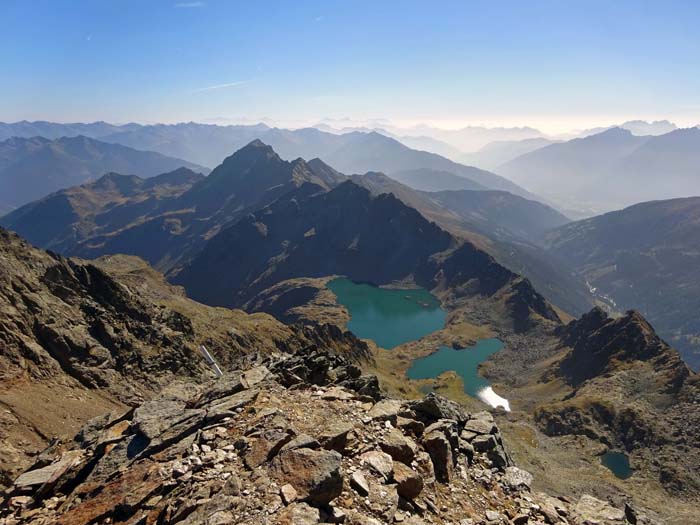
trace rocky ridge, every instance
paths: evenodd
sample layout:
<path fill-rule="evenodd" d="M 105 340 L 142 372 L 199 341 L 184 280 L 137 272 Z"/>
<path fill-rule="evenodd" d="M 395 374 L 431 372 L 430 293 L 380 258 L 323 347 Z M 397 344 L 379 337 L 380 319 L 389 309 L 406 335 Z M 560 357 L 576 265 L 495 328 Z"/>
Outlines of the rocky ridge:
<path fill-rule="evenodd" d="M 4 485 L 54 438 L 73 434 L 89 419 L 109 411 L 139 404 L 175 382 L 197 383 L 211 379 L 212 373 L 199 353 L 199 344 L 205 344 L 224 369 L 232 369 L 271 353 L 292 352 L 309 347 L 321 347 L 347 355 L 356 360 L 371 359 L 366 345 L 349 333 L 328 325 L 308 325 L 286 326 L 265 314 L 248 315 L 244 312 L 211 308 L 191 301 L 142 261 L 135 258 L 117 257 L 91 262 L 69 259 L 34 248 L 15 235 L 0 228 L 0 382 L 0 486 Z"/>
<path fill-rule="evenodd" d="M 312 349 L 291 356 L 273 356 L 254 368 L 232 373 L 193 392 L 177 388 L 166 389 L 161 396 L 127 411 L 93 419 L 73 438 L 52 444 L 6 491 L 0 517 L 0 525 L 37 524 L 251 524 L 289 524 L 344 523 L 350 525 L 370 525 L 387 523 L 424 524 L 605 524 L 650 523 L 630 508 L 622 510 L 587 495 L 575 502 L 529 491 L 533 476 L 513 465 L 490 413 L 469 414 L 459 405 L 433 394 L 415 402 L 384 398 L 374 377 L 362 375 L 360 369 L 343 357 Z"/>

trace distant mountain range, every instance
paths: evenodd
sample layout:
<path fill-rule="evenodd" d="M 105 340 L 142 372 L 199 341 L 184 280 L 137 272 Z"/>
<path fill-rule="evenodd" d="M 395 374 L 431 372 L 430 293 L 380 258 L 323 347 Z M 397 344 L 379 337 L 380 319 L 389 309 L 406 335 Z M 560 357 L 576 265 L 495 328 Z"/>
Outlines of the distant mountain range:
<path fill-rule="evenodd" d="M 618 125 L 614 125 L 610 126 L 593 128 L 580 132 L 578 136 L 583 137 L 600 133 L 616 127 L 628 130 L 633 134 L 639 136 L 660 135 L 668 133 L 679 128 L 675 124 L 667 120 L 651 121 L 635 120 L 631 120 Z"/>
<path fill-rule="evenodd" d="M 1 219 L 0 224 L 19 233 L 35 244 L 61 253 L 90 258 L 113 253 L 139 255 L 158 268 L 173 274 L 185 263 L 200 252 L 209 241 L 228 226 L 293 192 L 297 203 L 311 197 L 304 192 L 325 193 L 348 178 L 319 159 L 285 161 L 270 147 L 259 141 L 254 141 L 228 158 L 206 178 L 187 170 L 161 175 L 151 181 L 111 174 L 89 184 L 60 191 L 21 208 Z M 543 289 L 546 295 L 566 310 L 577 313 L 584 311 L 592 304 L 583 282 L 577 282 L 548 263 L 546 253 L 532 244 L 544 231 L 565 224 L 569 219 L 547 206 L 506 192 L 493 190 L 468 190 L 431 193 L 417 191 L 380 173 L 351 177 L 354 182 L 369 189 L 374 196 L 391 193 L 457 237 L 467 239 L 526 276 Z"/>
<path fill-rule="evenodd" d="M 659 136 L 638 136 L 623 128 L 613 128 L 598 134 L 551 145 L 520 156 L 500 167 L 499 172 L 517 183 L 557 204 L 562 210 L 574 210 L 573 216 L 579 213 L 591 215 L 650 200 L 700 195 L 700 128 L 679 129 Z"/>
<path fill-rule="evenodd" d="M 513 141 L 498 141 L 490 143 L 473 153 L 464 154 L 459 157 L 458 161 L 468 165 L 475 166 L 484 169 L 497 171 L 500 166 L 520 156 L 557 142 L 551 139 L 542 137 L 527 139 Z"/>
<path fill-rule="evenodd" d="M 13 138 L 0 142 L 0 215 L 29 202 L 61 189 L 79 184 L 112 171 L 146 177 L 184 167 L 207 174 L 208 169 L 190 162 L 153 152 L 136 150 L 125 146 L 103 142 L 82 136 L 51 139 L 42 137 L 24 138 Z"/>
<path fill-rule="evenodd" d="M 0 223 L 22 235 L 33 243 L 63 253 L 89 258 L 115 253 L 137 255 L 163 270 L 171 269 L 189 254 L 194 253 L 223 227 L 253 210 L 266 205 L 306 182 L 312 182 L 319 187 L 328 189 L 343 177 L 326 165 L 316 173 L 302 159 L 292 162 L 284 161 L 267 146 L 256 140 L 228 158 L 206 178 L 180 171 L 159 176 L 154 181 L 164 186 L 151 186 L 145 181 L 119 175 L 108 175 L 91 184 L 58 192 L 21 208 L 0 219 Z"/>
<path fill-rule="evenodd" d="M 696 369 L 700 367 L 700 242 L 700 197 L 642 203 L 616 212 L 561 226 L 545 236 L 545 245 L 550 252 L 567 266 L 586 279 L 599 297 L 608 301 L 612 300 L 616 310 L 638 309 L 652 322 L 661 335 L 683 354 L 686 361 Z"/>
<path fill-rule="evenodd" d="M 317 157 L 345 173 L 363 173 L 367 171 L 380 171 L 392 176 L 402 171 L 431 170 L 423 173 L 427 180 L 420 181 L 418 189 L 444 190 L 456 188 L 454 182 L 431 181 L 431 172 L 443 172 L 470 180 L 472 190 L 479 185 L 489 189 L 505 190 L 529 198 L 538 198 L 508 180 L 492 173 L 460 164 L 434 153 L 412 149 L 399 141 L 376 132 L 330 133 L 313 128 L 290 130 L 269 127 L 265 125 L 220 126 L 192 123 L 169 125 L 147 125 L 129 124 L 117 126 L 100 122 L 89 124 L 60 124 L 43 122 L 0 124 L 0 136 L 24 136 L 44 133 L 50 136 L 73 136 L 79 133 L 104 141 L 184 159 L 212 168 L 220 164 L 227 155 L 243 147 L 254 139 L 259 139 L 273 147 L 283 159 L 292 160 L 300 157 L 308 159 Z"/>

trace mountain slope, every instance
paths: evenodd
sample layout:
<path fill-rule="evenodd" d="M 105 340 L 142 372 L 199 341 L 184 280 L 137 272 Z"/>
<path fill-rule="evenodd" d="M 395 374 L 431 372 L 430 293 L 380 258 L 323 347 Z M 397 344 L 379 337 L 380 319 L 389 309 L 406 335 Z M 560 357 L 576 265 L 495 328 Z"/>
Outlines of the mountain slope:
<path fill-rule="evenodd" d="M 412 189 L 382 174 L 368 173 L 361 176 L 352 176 L 352 180 L 367 188 L 374 194 L 391 193 L 404 203 L 416 209 L 425 217 L 456 236 L 467 239 L 490 254 L 500 263 L 530 280 L 536 289 L 552 303 L 571 315 L 579 315 L 589 310 L 593 305 L 593 298 L 582 279 L 574 277 L 552 256 L 534 242 L 547 229 L 569 222 L 565 217 L 545 205 L 516 196 L 507 192 L 484 191 L 421 192 Z"/>
<path fill-rule="evenodd" d="M 459 164 L 435 154 L 411 149 L 394 139 L 375 132 L 368 133 L 354 132 L 341 135 L 334 135 L 311 128 L 292 131 L 276 129 L 271 130 L 264 135 L 263 140 L 271 145 L 284 158 L 294 158 L 298 156 L 306 158 L 318 157 L 342 172 L 350 174 L 377 171 L 391 176 L 396 173 L 421 169 L 431 172 L 446 172 L 469 180 L 488 189 L 497 189 L 532 198 L 530 194 L 507 179 L 486 171 Z M 454 189 L 443 187 L 436 187 L 435 189 Z"/>
<path fill-rule="evenodd" d="M 551 144 L 556 143 L 556 141 L 542 137 L 533 138 L 514 141 L 503 141 L 491 142 L 475 152 L 461 155 L 458 161 L 471 166 L 476 166 L 488 170 L 493 170 L 497 171 L 500 166 L 520 156 L 542 148 Z"/>
<path fill-rule="evenodd" d="M 489 255 L 472 244 L 453 237 L 390 194 L 373 195 L 366 189 L 351 181 L 346 181 L 330 191 L 318 194 L 303 187 L 224 230 L 206 244 L 203 250 L 173 278 L 173 282 L 182 285 L 193 298 L 212 304 L 227 306 L 244 305 L 258 294 L 282 282 L 302 277 L 321 277 L 344 275 L 356 281 L 388 284 L 399 281 L 415 283 L 428 289 L 439 289 L 456 297 L 493 296 L 505 297 L 503 319 L 515 326 L 515 330 L 526 330 L 533 314 L 559 323 L 557 315 L 540 295 L 535 292 L 529 282 L 499 264 Z"/>
<path fill-rule="evenodd" d="M 558 401 L 541 406 L 536 413 L 538 423 L 549 435 L 586 434 L 610 447 L 630 453 L 635 468 L 658 482 L 677 497 L 696 499 L 700 488 L 700 476 L 695 466 L 700 458 L 700 413 L 697 402 L 700 397 L 700 377 L 689 369 L 677 352 L 658 337 L 649 323 L 637 312 L 631 311 L 616 319 L 610 319 L 601 309 L 595 309 L 580 319 L 572 322 L 561 331 L 562 357 L 553 366 L 544 380 L 563 380 L 571 392 Z"/>
<path fill-rule="evenodd" d="M 697 175 L 697 167 L 700 160 L 700 128 L 679 129 L 659 136 L 638 136 L 620 128 L 613 128 L 599 134 L 558 144 L 554 144 L 519 157 L 499 168 L 499 172 L 527 188 L 552 200 L 564 208 L 569 207 L 588 208 L 598 213 L 608 211 L 644 201 L 700 195 L 700 179 Z"/>
<path fill-rule="evenodd" d="M 122 253 L 140 256 L 162 269 L 171 269 L 191 253 L 195 252 L 225 225 L 254 209 L 272 202 L 280 196 L 307 182 L 324 191 L 343 177 L 321 162 L 314 163 L 318 174 L 302 160 L 287 162 L 279 158 L 270 147 L 254 141 L 229 157 L 206 178 L 192 179 L 189 184 L 166 188 L 174 174 L 164 175 L 154 181 L 155 186 L 149 188 L 146 180 L 135 183 L 140 191 L 129 197 L 114 192 L 111 184 L 107 181 L 58 193 L 22 208 L 0 221 L 5 226 L 14 229 L 34 242 L 65 254 L 91 258 L 107 254 Z"/>
<path fill-rule="evenodd" d="M 661 335 L 681 351 L 685 359 L 694 367 L 700 366 L 700 323 L 696 314 L 700 309 L 700 197 L 643 203 L 615 212 L 566 225 L 547 234 L 545 244 L 548 250 L 570 268 L 585 278 L 602 295 L 610 296 L 618 309 L 638 309 L 654 323 Z"/>
<path fill-rule="evenodd" d="M 121 256 L 89 262 L 67 259 L 34 248 L 17 236 L 0 228 L 0 385 L 0 406 L 0 486 L 6 485 L 8 477 L 22 468 L 55 437 L 67 437 L 92 418 L 148 399 L 165 387 L 180 381 L 199 382 L 212 376 L 208 366 L 199 354 L 199 344 L 205 344 L 225 369 L 238 365 L 252 353 L 261 356 L 272 352 L 293 351 L 323 342 L 325 347 L 360 357 L 365 350 L 355 338 L 335 330 L 284 326 L 266 314 L 248 315 L 240 311 L 211 308 L 191 301 L 140 260 Z"/>
<path fill-rule="evenodd" d="M 65 137 L 53 140 L 37 137 L 28 139 L 12 138 L 0 143 L 0 193 L 3 205 L 7 208 L 13 208 L 42 197 L 58 190 L 79 184 L 113 171 L 147 177 L 182 167 L 186 167 L 201 172 L 209 171 L 189 162 L 152 152 L 135 150 L 124 146 L 97 141 L 82 136 L 67 138 Z"/>

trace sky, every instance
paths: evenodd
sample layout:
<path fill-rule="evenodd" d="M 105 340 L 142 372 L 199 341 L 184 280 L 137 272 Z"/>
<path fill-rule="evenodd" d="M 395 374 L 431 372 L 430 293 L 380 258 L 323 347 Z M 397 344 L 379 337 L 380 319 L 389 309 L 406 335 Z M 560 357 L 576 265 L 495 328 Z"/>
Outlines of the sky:
<path fill-rule="evenodd" d="M 448 128 L 475 125 L 528 125 L 551 132 L 613 124 L 630 119 L 669 119 L 686 126 L 700 124 L 700 1 L 495 1 L 361 1 L 276 1 L 4 0 L 0 4 L 0 121 L 34 120 L 73 121 L 248 123 L 262 120 L 292 127 L 313 124 L 326 118 L 341 122 L 388 121 L 404 127 L 422 123 Z"/>

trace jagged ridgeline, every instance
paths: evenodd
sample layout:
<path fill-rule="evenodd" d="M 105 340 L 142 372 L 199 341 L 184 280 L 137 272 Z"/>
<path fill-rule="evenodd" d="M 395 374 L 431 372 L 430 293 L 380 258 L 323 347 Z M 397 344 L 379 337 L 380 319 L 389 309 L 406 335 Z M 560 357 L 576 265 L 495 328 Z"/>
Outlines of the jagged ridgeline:
<path fill-rule="evenodd" d="M 211 373 L 199 354 L 199 345 L 204 343 L 226 369 L 273 352 L 292 352 L 315 344 L 344 353 L 356 359 L 370 359 L 366 345 L 334 326 L 287 326 L 264 314 L 248 315 L 241 311 L 211 308 L 191 301 L 138 258 L 118 256 L 90 262 L 67 259 L 34 248 L 14 234 L 0 229 L 0 370 L 3 387 L 0 398 L 3 407 L 1 425 L 3 453 L 0 457 L 1 481 L 5 485 L 55 436 L 65 436 L 75 431 L 90 418 L 114 410 L 122 410 L 151 397 L 175 381 L 199 382 Z"/>

